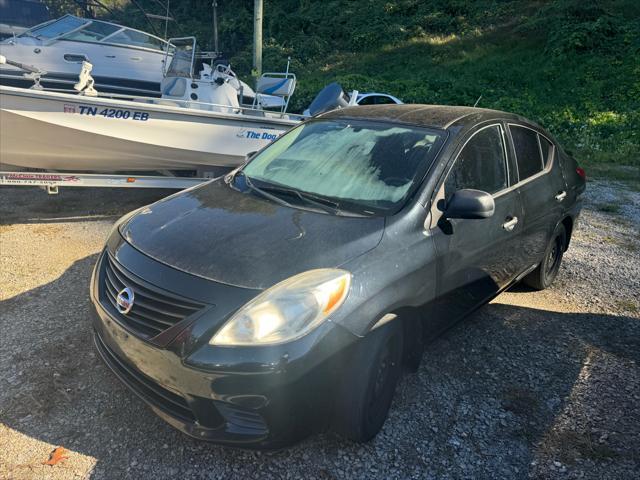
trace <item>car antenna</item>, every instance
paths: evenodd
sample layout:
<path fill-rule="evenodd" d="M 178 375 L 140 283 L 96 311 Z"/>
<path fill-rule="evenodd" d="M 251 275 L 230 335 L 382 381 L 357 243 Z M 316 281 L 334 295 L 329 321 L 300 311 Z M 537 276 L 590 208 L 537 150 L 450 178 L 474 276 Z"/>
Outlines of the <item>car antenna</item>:
<path fill-rule="evenodd" d="M 476 101 L 473 106 L 474 108 L 477 107 L 477 106 L 482 98 L 482 95 L 480 95 Z"/>

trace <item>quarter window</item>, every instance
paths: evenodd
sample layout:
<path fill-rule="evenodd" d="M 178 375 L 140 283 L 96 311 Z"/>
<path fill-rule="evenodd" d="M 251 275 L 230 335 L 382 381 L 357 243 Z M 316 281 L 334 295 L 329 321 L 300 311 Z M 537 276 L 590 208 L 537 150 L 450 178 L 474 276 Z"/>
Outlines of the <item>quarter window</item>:
<path fill-rule="evenodd" d="M 449 199 L 457 190 L 466 189 L 472 189 L 481 190 L 493 194 L 507 188 L 507 176 L 505 152 L 501 126 L 495 125 L 483 129 L 476 133 L 466 144 L 458 156 L 456 161 L 445 182 L 445 198 Z"/>
<path fill-rule="evenodd" d="M 519 180 L 522 181 L 540 172 L 544 169 L 541 152 L 541 148 L 538 142 L 538 134 L 534 131 L 528 128 L 511 125 L 509 128 L 513 139 L 519 175 Z"/>
<path fill-rule="evenodd" d="M 549 165 L 553 156 L 553 145 L 544 137 L 538 134 L 542 156 L 543 162 L 545 167 Z"/>

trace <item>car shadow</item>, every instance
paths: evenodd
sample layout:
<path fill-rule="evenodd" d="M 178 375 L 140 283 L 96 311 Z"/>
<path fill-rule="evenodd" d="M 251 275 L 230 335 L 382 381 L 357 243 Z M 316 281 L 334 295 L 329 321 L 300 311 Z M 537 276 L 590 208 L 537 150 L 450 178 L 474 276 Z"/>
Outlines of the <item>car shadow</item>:
<path fill-rule="evenodd" d="M 376 477 L 374 465 L 389 461 L 401 476 L 493 478 L 526 475 L 545 476 L 544 466 L 558 461 L 562 468 L 585 468 L 587 477 L 597 478 L 613 462 L 637 462 L 640 457 L 639 443 L 627 442 L 640 431 L 637 408 L 640 390 L 637 366 L 640 361 L 640 322 L 637 318 L 591 313 L 565 313 L 507 305 L 498 300 L 485 306 L 427 346 L 419 371 L 405 376 L 398 389 L 390 415 L 380 434 L 370 443 L 358 446 L 329 433 L 316 434 L 298 445 L 278 452 L 266 453 L 237 450 L 195 441 L 169 427 L 119 382 L 98 357 L 93 347 L 88 284 L 96 254 L 75 262 L 56 280 L 0 302 L 0 423 L 16 434 L 57 445 L 96 459 L 95 473 L 103 477 L 159 478 L 204 477 L 222 472 L 235 477 L 279 477 L 293 465 L 306 467 L 307 478 Z M 30 465 L 35 477 L 44 475 L 41 464 Z"/>
<path fill-rule="evenodd" d="M 149 204 L 176 192 L 177 190 L 165 189 L 81 188 L 61 188 L 58 195 L 49 195 L 42 189 L 38 187 L 19 187 L 1 186 L 0 191 L 0 224 L 66 222 L 94 220 L 104 220 L 105 218 L 118 217 L 141 206 Z"/>

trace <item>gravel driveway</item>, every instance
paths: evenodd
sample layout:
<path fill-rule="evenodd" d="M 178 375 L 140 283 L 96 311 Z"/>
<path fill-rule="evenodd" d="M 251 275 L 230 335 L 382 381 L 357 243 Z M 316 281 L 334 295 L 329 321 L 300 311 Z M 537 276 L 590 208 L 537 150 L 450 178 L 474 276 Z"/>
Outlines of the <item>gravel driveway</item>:
<path fill-rule="evenodd" d="M 167 192 L 67 190 L 54 199 L 35 189 L 0 188 L 0 479 L 115 478 L 119 479 L 340 478 L 552 478 L 633 479 L 640 474 L 640 194 L 611 183 L 590 181 L 587 204 L 555 286 L 546 292 L 531 292 L 519 286 L 502 295 L 428 346 L 418 373 L 404 375 L 384 430 L 368 445 L 354 445 L 329 434 L 317 435 L 290 449 L 272 453 L 241 451 L 193 441 L 165 424 L 119 382 L 97 357 L 90 336 L 88 288 L 89 274 L 116 215 L 160 197 Z M 66 448 L 68 458 L 53 466 L 43 464 L 57 445 Z"/>

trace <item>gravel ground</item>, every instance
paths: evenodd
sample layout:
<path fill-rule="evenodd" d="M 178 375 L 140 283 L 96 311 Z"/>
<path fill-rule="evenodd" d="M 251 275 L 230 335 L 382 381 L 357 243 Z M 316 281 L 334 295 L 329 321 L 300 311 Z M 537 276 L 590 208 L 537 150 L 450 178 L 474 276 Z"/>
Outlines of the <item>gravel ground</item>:
<path fill-rule="evenodd" d="M 193 441 L 162 422 L 99 361 L 93 348 L 89 318 L 88 282 L 91 268 L 116 215 L 160 197 L 167 192 L 63 191 L 59 198 L 49 198 L 40 190 L 3 188 L 0 197 L 0 479 L 120 478 L 204 478 L 381 478 L 554 478 L 638 479 L 640 468 L 640 194 L 614 183 L 590 182 L 586 207 L 555 286 L 544 292 L 532 292 L 520 286 L 502 295 L 428 346 L 419 372 L 403 377 L 383 431 L 368 445 L 355 445 L 330 434 L 316 435 L 294 447 L 274 453 L 240 451 Z M 54 466 L 42 465 L 56 446 L 66 447 L 68 458 Z"/>

